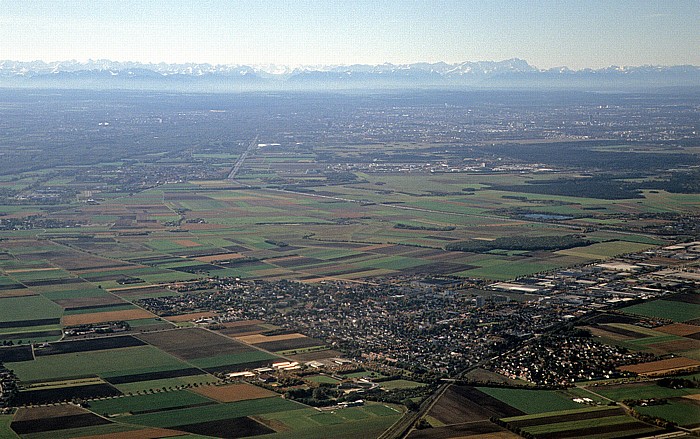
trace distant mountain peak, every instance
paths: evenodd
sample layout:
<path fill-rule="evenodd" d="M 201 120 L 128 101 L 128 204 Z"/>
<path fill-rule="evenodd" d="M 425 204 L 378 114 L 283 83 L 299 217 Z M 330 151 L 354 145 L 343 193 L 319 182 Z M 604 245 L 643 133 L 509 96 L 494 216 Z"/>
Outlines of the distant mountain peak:
<path fill-rule="evenodd" d="M 0 61 L 0 87 L 25 87 L 58 88 L 67 87 L 90 88 L 183 89 L 192 90 L 301 89 L 378 88 L 531 87 L 554 88 L 635 88 L 673 86 L 700 86 L 700 67 L 691 66 L 611 66 L 606 68 L 573 70 L 564 66 L 541 70 L 518 57 L 499 61 L 467 61 L 458 63 L 434 62 L 335 65 L 287 66 L 271 64 L 253 65 L 195 63 L 153 63 L 123 62 L 100 59 L 81 62 L 74 60 L 46 62 L 42 61 Z"/>

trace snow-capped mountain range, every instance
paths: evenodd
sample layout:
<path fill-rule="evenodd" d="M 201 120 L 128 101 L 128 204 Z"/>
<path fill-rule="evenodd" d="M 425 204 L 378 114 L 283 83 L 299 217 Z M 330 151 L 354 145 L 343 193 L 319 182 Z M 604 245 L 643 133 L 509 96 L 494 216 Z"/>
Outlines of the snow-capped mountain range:
<path fill-rule="evenodd" d="M 509 60 L 468 62 L 450 64 L 444 62 L 403 64 L 300 66 L 296 67 L 273 65 L 216 65 L 204 63 L 188 63 L 182 64 L 123 62 L 104 60 L 43 62 L 0 61 L 0 87 L 81 88 L 93 89 L 108 88 L 163 89 L 183 88 L 208 91 L 260 89 L 392 88 L 515 87 L 586 88 L 635 88 L 681 86 L 700 86 L 700 66 L 646 66 L 572 70 L 566 67 L 539 69 L 519 58 Z"/>

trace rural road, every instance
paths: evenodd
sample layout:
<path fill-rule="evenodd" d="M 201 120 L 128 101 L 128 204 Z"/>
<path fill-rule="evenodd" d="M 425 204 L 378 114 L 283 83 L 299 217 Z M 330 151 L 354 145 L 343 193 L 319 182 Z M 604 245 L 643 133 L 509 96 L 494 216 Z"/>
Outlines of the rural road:
<path fill-rule="evenodd" d="M 259 136 L 256 135 L 249 145 L 245 152 L 241 155 L 234 165 L 227 177 L 227 180 L 233 180 L 237 174 L 242 165 L 251 152 L 257 147 L 257 143 Z"/>

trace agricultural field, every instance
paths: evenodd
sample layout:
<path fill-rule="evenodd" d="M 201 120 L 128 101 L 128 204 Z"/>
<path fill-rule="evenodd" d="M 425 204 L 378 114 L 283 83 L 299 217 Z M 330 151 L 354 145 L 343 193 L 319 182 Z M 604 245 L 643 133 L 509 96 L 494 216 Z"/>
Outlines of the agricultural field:
<path fill-rule="evenodd" d="M 266 425 L 277 426 L 278 432 L 267 437 L 278 439 L 312 439 L 320 437 L 330 437 L 346 439 L 363 438 L 369 439 L 378 437 L 385 430 L 400 418 L 404 410 L 399 406 L 384 404 L 371 403 L 361 407 L 345 408 L 321 413 L 312 409 L 308 409 L 266 414 L 257 417 Z"/>
<path fill-rule="evenodd" d="M 175 437 L 376 438 L 405 414 L 406 406 L 381 401 L 420 403 L 424 393 L 460 360 L 474 366 L 494 347 L 520 337 L 488 332 L 519 313 L 491 321 L 485 319 L 498 295 L 509 298 L 508 307 L 536 299 L 547 305 L 548 293 L 497 292 L 490 284 L 592 263 L 695 239 L 700 202 L 694 184 L 698 152 L 687 129 L 695 120 L 695 100 L 681 104 L 675 95 L 658 103 L 646 98 L 596 94 L 489 96 L 466 93 L 289 94 L 194 95 L 90 92 L 80 95 L 2 91 L 0 101 L 0 362 L 18 377 L 17 413 L 0 415 L 0 436 L 30 439 L 86 437 L 108 439 Z M 564 390 L 533 390 L 522 380 L 500 376 L 484 367 L 459 378 L 513 385 L 519 388 L 451 385 L 423 417 L 432 428 L 410 432 L 410 438 L 515 437 L 494 418 L 538 437 L 604 437 L 651 434 L 658 430 L 604 404 L 625 399 L 667 398 L 667 404 L 638 409 L 692 428 L 698 390 L 662 388 L 653 382 L 584 384 Z M 401 346 L 422 343 L 424 357 L 391 357 L 381 345 L 385 334 L 366 328 L 356 338 L 375 336 L 371 349 L 342 343 L 377 307 L 371 302 L 336 301 L 332 293 L 322 309 L 342 307 L 342 316 L 329 316 L 330 335 L 321 328 L 294 326 L 325 297 L 275 298 L 255 315 L 260 303 L 217 302 L 213 278 L 373 286 L 386 282 L 414 286 L 428 280 L 448 280 L 460 293 L 443 295 L 438 283 L 424 297 L 446 315 L 429 306 L 405 317 L 386 311 L 380 318 L 417 335 Z M 588 324 L 595 340 L 648 354 L 650 361 L 620 367 L 645 379 L 670 372 L 688 372 L 700 365 L 700 304 L 691 292 L 621 308 L 620 321 Z M 365 378 L 376 382 L 363 406 L 316 408 L 294 401 L 286 391 L 328 389 Z M 285 372 L 233 382 L 226 374 L 265 368 L 282 361 L 302 362 L 300 377 Z M 467 329 L 483 334 L 483 346 L 461 349 L 460 321 L 484 311 L 485 318 Z M 452 344 L 438 370 L 421 372 L 426 352 Z M 685 256 L 651 261 L 692 275 L 696 263 Z M 577 317 L 594 308 L 588 301 L 599 290 L 579 288 L 581 306 L 570 315 Z M 640 104 L 659 111 L 652 124 L 624 126 L 638 119 Z M 621 272 L 610 276 L 610 288 L 630 286 L 635 279 Z M 362 357 L 360 365 L 337 365 L 333 358 Z M 455 334 L 426 341 L 443 326 Z M 612 108 L 629 110 L 616 127 Z M 680 129 L 667 121 L 678 110 L 683 117 Z M 471 297 L 487 298 L 489 307 L 472 307 Z M 643 130 L 644 141 L 620 136 Z M 574 102 L 573 110 L 561 107 L 562 95 Z M 546 328 L 562 323 L 559 309 Z M 355 310 L 365 314 L 353 321 L 344 316 Z M 532 321 L 551 317 L 538 308 Z M 593 407 L 572 401 L 589 397 Z M 297 398 L 307 404 L 320 403 L 314 398 Z M 570 297 L 560 305 L 573 310 Z M 587 123 L 600 115 L 605 123 Z M 676 131 L 680 140 L 665 140 Z"/>
<path fill-rule="evenodd" d="M 477 387 L 476 389 L 496 399 L 525 413 L 530 414 L 542 413 L 565 409 L 572 409 L 580 407 L 580 404 L 575 403 L 564 395 L 556 391 L 541 390 L 518 389 Z"/>
<path fill-rule="evenodd" d="M 665 300 L 656 300 L 624 308 L 623 311 L 630 314 L 651 317 L 655 317 L 681 323 L 696 319 L 700 313 L 700 304 L 690 303 L 684 303 L 680 306 L 680 302 Z"/>
<path fill-rule="evenodd" d="M 673 422 L 680 426 L 694 429 L 700 427 L 700 407 L 697 402 L 700 398 L 681 397 L 677 398 L 671 398 L 667 400 L 666 404 L 648 406 L 636 408 L 638 411 L 643 414 L 660 418 Z"/>
<path fill-rule="evenodd" d="M 681 397 L 699 394 L 700 390 L 696 389 L 674 389 L 660 386 L 655 383 L 641 382 L 643 383 L 615 384 L 601 385 L 593 387 L 590 386 L 586 388 L 592 392 L 598 394 L 615 401 L 648 399 L 653 398 L 666 398 Z"/>
<path fill-rule="evenodd" d="M 510 429 L 529 434 L 541 439 L 568 438 L 630 437 L 637 437 L 632 435 L 645 435 L 664 431 L 660 429 L 641 422 L 625 414 L 624 410 L 614 407 L 591 407 L 577 409 L 506 418 L 501 419 Z"/>

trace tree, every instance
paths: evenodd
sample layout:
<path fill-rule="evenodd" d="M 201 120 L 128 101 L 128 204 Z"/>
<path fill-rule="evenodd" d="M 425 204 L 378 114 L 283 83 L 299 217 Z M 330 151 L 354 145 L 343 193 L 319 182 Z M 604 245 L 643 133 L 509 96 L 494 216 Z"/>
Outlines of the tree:
<path fill-rule="evenodd" d="M 419 405 L 411 399 L 407 398 L 402 401 L 402 403 L 408 410 L 412 411 L 416 411 L 419 409 Z"/>

